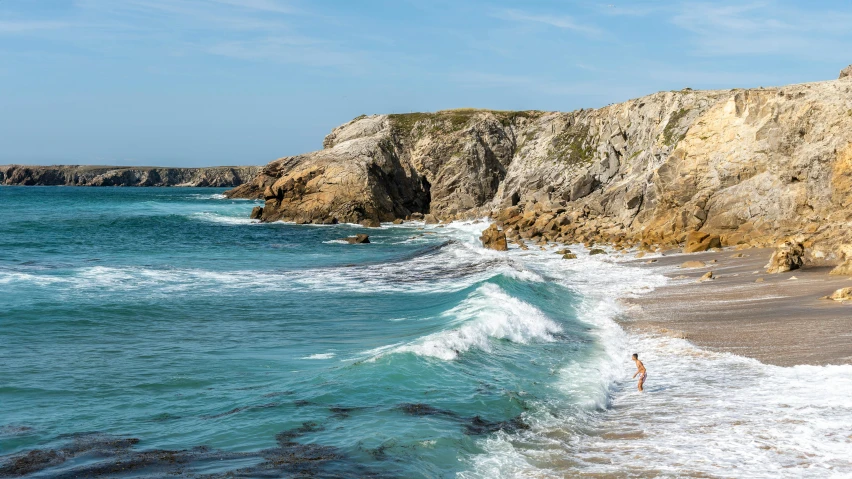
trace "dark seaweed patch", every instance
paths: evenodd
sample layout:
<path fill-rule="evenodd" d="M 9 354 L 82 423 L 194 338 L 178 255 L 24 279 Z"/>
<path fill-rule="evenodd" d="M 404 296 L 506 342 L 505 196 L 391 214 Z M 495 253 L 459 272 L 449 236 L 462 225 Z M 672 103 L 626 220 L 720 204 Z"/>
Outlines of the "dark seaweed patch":
<path fill-rule="evenodd" d="M 280 446 L 290 446 L 296 443 L 293 440 L 306 434 L 314 432 L 318 432 L 324 430 L 323 426 L 315 422 L 305 422 L 299 427 L 278 433 L 275 437 Z"/>
<path fill-rule="evenodd" d="M 65 479 L 84 477 L 123 477 L 127 475 L 153 477 L 183 476 L 202 477 L 244 477 L 248 478 L 271 477 L 320 477 L 327 478 L 374 477 L 388 477 L 348 458 L 333 447 L 313 444 L 302 444 L 291 441 L 297 436 L 322 429 L 316 423 L 305 423 L 300 427 L 284 433 L 278 447 L 252 452 L 225 452 L 202 446 L 191 449 L 132 451 L 131 447 L 138 443 L 137 439 L 94 434 L 74 436 L 70 443 L 60 449 L 39 449 L 12 456 L 0 457 L 0 477 L 18 477 L 46 470 L 57 466 L 74 457 L 85 457 L 95 461 L 49 475 L 54 478 Z M 206 462 L 227 470 L 228 461 L 256 459 L 258 464 L 209 475 L 194 474 L 193 466 L 203 466 Z"/>
<path fill-rule="evenodd" d="M 365 408 L 351 407 L 333 406 L 328 408 L 332 415 L 336 419 L 345 419 L 349 417 L 353 411 L 359 410 Z"/>
<path fill-rule="evenodd" d="M 223 417 L 239 413 L 245 411 L 270 408 L 276 407 L 281 404 L 277 402 L 264 404 L 248 406 L 238 407 L 233 409 L 226 412 L 221 413 L 213 415 L 204 415 L 200 417 L 203 419 L 214 419 Z"/>
<path fill-rule="evenodd" d="M 46 468 L 58 465 L 65 461 L 66 457 L 58 451 L 52 450 L 32 450 L 25 454 L 19 455 L 11 458 L 0 467 L 0 476 L 21 476 L 42 470 Z"/>
<path fill-rule="evenodd" d="M 40 471 L 63 463 L 69 459 L 85 454 L 93 454 L 103 456 L 114 455 L 125 451 L 140 441 L 135 438 L 124 438 L 94 433 L 96 434 L 82 434 L 66 436 L 72 438 L 70 443 L 60 449 L 37 449 L 0 459 L 5 459 L 0 465 L 0 476 L 20 476 Z"/>
<path fill-rule="evenodd" d="M 272 392 L 264 394 L 263 397 L 268 398 L 273 397 L 294 395 L 296 391 L 281 391 L 277 392 Z"/>
<path fill-rule="evenodd" d="M 428 404 L 418 403 L 404 403 L 396 407 L 406 414 L 414 416 L 439 416 L 454 419 L 462 423 L 465 435 L 482 435 L 496 432 L 501 430 L 509 432 L 520 430 L 529 429 L 529 426 L 518 416 L 512 419 L 504 421 L 489 421 L 484 419 L 477 415 L 471 418 L 463 417 L 452 411 L 437 408 Z"/>
<path fill-rule="evenodd" d="M 448 410 L 440 409 L 430 405 L 422 403 L 404 403 L 397 406 L 397 409 L 401 410 L 403 413 L 414 416 L 430 416 L 459 417 L 455 412 Z"/>
<path fill-rule="evenodd" d="M 493 433 L 499 431 L 511 432 L 529 429 L 529 425 L 524 422 L 520 416 L 504 421 L 488 421 L 477 415 L 470 419 L 464 427 L 465 434 L 470 435 L 481 435 Z"/>
<path fill-rule="evenodd" d="M 4 426 L 0 426 L 0 436 L 18 436 L 27 435 L 34 432 L 34 428 L 29 426 L 19 425 L 6 425 Z"/>

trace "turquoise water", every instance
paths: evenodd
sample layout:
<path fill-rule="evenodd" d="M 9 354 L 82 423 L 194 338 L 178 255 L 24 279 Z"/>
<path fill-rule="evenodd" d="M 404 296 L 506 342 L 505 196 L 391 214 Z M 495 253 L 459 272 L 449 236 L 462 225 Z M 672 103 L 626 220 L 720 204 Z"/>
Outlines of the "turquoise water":
<path fill-rule="evenodd" d="M 120 438 L 139 439 L 129 451 L 82 451 L 34 475 L 80 471 L 136 451 L 205 448 L 206 453 L 187 454 L 177 472 L 261 475 L 316 474 L 321 477 L 450 477 L 469 469 L 488 437 L 528 430 L 535 411 L 560 406 L 559 414 L 570 414 L 571 396 L 555 386 L 556 372 L 568 364 L 590 360 L 602 350 L 577 316 L 578 292 L 548 278 L 548 272 L 481 248 L 475 238 L 484 225 L 437 228 L 416 224 L 367 230 L 351 225 L 317 227 L 286 224 L 256 224 L 246 219 L 255 202 L 223 199 L 220 189 L 188 188 L 155 189 L 32 187 L 0 188 L 0 355 L 0 451 L 6 456 L 37 449 L 60 449 L 71 443 Z M 278 455 L 316 454 L 308 472 L 268 459 Z M 361 232 L 370 233 L 370 245 L 347 245 L 334 240 Z M 173 472 L 169 465 L 145 462 L 132 473 Z"/>
<path fill-rule="evenodd" d="M 659 274 L 624 264 L 618 254 L 590 257 L 583 248 L 571 247 L 580 257 L 567 262 L 554 253 L 560 246 L 496 252 L 483 249 L 477 239 L 485 223 L 469 222 L 439 226 L 414 223 L 368 230 L 354 225 L 318 226 L 254 223 L 246 218 L 256 202 L 224 199 L 219 189 L 1 187 L 0 202 L 0 477 L 458 478 L 463 479 L 598 477 L 846 477 L 852 474 L 852 365 L 779 368 L 738 356 L 702 350 L 679 338 L 625 333 L 613 319 L 630 319 L 616 298 L 644 293 L 669 282 Z M 634 391 L 632 352 L 639 352 L 650 372 L 644 395 Z M 339 238 L 363 232 L 371 235 L 370 245 L 344 245 Z"/>

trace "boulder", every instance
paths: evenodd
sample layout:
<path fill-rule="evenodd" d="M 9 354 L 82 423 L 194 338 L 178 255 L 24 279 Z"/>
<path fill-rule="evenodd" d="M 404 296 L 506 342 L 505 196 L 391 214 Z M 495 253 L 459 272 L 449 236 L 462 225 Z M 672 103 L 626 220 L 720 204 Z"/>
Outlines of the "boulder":
<path fill-rule="evenodd" d="M 719 235 L 710 234 L 698 231 L 693 231 L 688 234 L 686 240 L 686 245 L 683 250 L 684 253 L 688 253 L 708 251 L 713 248 L 721 248 L 721 240 Z"/>
<path fill-rule="evenodd" d="M 342 241 L 345 241 L 350 244 L 365 244 L 370 243 L 368 235 L 364 234 L 358 234 L 352 237 L 341 238 Z"/>
<path fill-rule="evenodd" d="M 570 253 L 567 253 L 563 254 L 562 259 L 577 259 L 577 255 L 569 252 Z"/>
<path fill-rule="evenodd" d="M 492 224 L 488 228 L 484 230 L 480 239 L 485 248 L 493 249 L 499 251 L 507 251 L 508 249 L 505 232 L 498 228 L 496 224 Z"/>
<path fill-rule="evenodd" d="M 422 213 L 417 212 L 410 214 L 410 219 L 413 220 L 417 221 L 419 220 L 423 220 L 424 216 Z"/>
<path fill-rule="evenodd" d="M 589 255 L 594 255 L 607 254 L 605 250 L 598 248 L 594 248 L 590 250 Z"/>
<path fill-rule="evenodd" d="M 423 218 L 424 222 L 427 224 L 438 224 L 439 222 L 435 215 L 431 214 L 426 214 Z"/>
<path fill-rule="evenodd" d="M 679 266 L 682 268 L 699 268 L 704 267 L 707 265 L 702 261 L 688 261 L 683 263 Z"/>
<path fill-rule="evenodd" d="M 852 287 L 842 288 L 837 290 L 826 298 L 836 301 L 852 301 Z"/>
<path fill-rule="evenodd" d="M 714 279 L 714 276 L 712 271 L 709 271 L 703 275 L 698 281 L 701 282 L 709 281 Z"/>
<path fill-rule="evenodd" d="M 520 208 L 516 206 L 511 206 L 513 207 L 506 208 L 498 212 L 495 217 L 496 220 L 502 222 L 507 222 L 512 218 L 518 216 L 520 213 Z"/>
<path fill-rule="evenodd" d="M 778 247 L 771 257 L 769 262 L 766 266 L 766 273 L 773 274 L 785 272 L 801 268 L 804 262 L 804 247 L 801 243 L 790 241 L 785 241 L 782 245 Z"/>
<path fill-rule="evenodd" d="M 561 255 L 569 254 L 572 253 L 570 249 L 564 248 L 566 249 L 561 249 L 556 251 L 555 253 Z"/>
<path fill-rule="evenodd" d="M 359 224 L 364 227 L 373 228 L 379 228 L 381 225 L 378 219 L 363 219 Z"/>
<path fill-rule="evenodd" d="M 263 212 L 263 207 L 257 206 L 255 206 L 252 210 L 251 214 L 250 215 L 250 219 L 261 219 Z"/>
<path fill-rule="evenodd" d="M 852 79 L 852 65 L 850 65 L 840 71 L 839 79 Z"/>
<path fill-rule="evenodd" d="M 398 218 L 393 221 L 393 224 L 398 225 L 403 224 L 404 222 L 404 220 L 400 218 Z"/>

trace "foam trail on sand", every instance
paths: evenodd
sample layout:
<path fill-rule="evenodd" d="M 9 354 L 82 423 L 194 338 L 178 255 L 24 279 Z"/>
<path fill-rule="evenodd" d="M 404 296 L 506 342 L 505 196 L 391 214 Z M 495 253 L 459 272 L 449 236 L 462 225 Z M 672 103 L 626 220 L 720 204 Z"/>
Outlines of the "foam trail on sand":
<path fill-rule="evenodd" d="M 611 259 L 590 258 L 582 254 L 578 260 L 566 262 L 540 251 L 525 258 L 529 265 L 545 269 L 584 297 L 578 309 L 579 317 L 590 324 L 601 348 L 594 357 L 570 362 L 559 371 L 554 386 L 563 393 L 546 401 L 534 402 L 525 418 L 532 428 L 510 434 L 500 432 L 480 441 L 485 453 L 468 457 L 469 469 L 459 474 L 462 479 L 531 477 L 560 478 L 576 473 L 607 476 L 674 477 L 736 476 L 741 477 L 849 477 L 852 473 L 852 435 L 852 366 L 801 366 L 784 369 L 739 356 L 705 351 L 682 339 L 625 333 L 614 320 L 624 312 L 615 299 L 647 292 L 665 283 L 666 279 L 638 268 L 618 265 Z M 637 393 L 630 354 L 638 351 L 650 372 L 645 394 Z"/>

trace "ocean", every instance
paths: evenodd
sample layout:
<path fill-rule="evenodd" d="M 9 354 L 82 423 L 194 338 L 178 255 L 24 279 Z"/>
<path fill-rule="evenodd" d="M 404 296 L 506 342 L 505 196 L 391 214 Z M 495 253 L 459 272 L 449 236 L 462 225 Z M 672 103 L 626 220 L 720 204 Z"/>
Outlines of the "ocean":
<path fill-rule="evenodd" d="M 504 253 L 484 249 L 477 239 L 487 222 L 460 222 L 444 225 L 404 224 L 368 229 L 355 225 L 318 226 L 255 222 L 247 218 L 256 201 L 227 199 L 215 188 L 126 188 L 2 187 L 0 199 L 0 476 L 49 477 L 276 477 L 483 478 L 642 477 L 852 477 L 852 366 L 780 368 L 730 354 L 705 351 L 682 339 L 627 333 L 616 322 L 625 313 L 617 298 L 647 293 L 669 281 L 664 276 L 628 265 L 615 255 L 591 257 L 579 246 L 577 261 L 562 260 L 553 247 Z M 637 393 L 630 354 L 639 353 L 649 371 L 645 394 Z M 339 239 L 359 233 L 369 233 L 371 244 L 349 245 Z"/>

